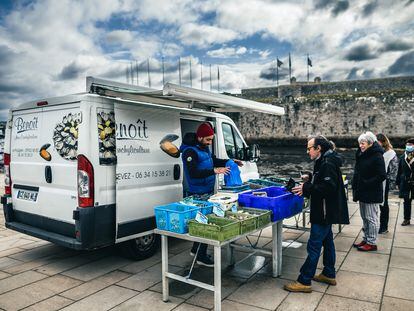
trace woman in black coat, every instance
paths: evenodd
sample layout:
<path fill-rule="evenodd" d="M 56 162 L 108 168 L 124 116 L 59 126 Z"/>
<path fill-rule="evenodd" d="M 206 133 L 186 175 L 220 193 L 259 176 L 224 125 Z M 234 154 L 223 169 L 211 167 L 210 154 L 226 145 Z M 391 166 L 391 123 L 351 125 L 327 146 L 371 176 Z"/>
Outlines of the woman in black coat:
<path fill-rule="evenodd" d="M 383 182 L 386 178 L 385 164 L 383 156 L 384 151 L 378 143 L 375 135 L 371 132 L 366 132 L 358 137 L 359 147 L 356 154 L 356 162 L 352 184 L 353 192 L 353 199 L 355 202 L 359 201 L 361 217 L 363 221 L 363 228 L 364 234 L 363 241 L 353 245 L 361 251 L 373 251 L 377 250 L 376 240 L 379 228 L 379 206 L 383 201 Z"/>

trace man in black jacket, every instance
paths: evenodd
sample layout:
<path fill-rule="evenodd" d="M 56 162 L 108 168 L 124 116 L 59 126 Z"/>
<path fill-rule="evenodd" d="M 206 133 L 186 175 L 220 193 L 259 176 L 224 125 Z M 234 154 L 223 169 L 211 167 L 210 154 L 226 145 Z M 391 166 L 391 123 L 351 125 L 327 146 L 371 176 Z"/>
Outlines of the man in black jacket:
<path fill-rule="evenodd" d="M 302 178 L 306 181 L 297 187 L 293 188 L 293 192 L 299 195 L 303 195 L 310 198 L 310 213 L 311 231 L 307 246 L 308 257 L 300 270 L 300 274 L 296 282 L 285 285 L 286 290 L 294 292 L 312 292 L 311 279 L 331 285 L 336 285 L 335 274 L 335 249 L 332 230 L 332 224 L 349 224 L 349 218 L 347 202 L 341 171 L 342 160 L 338 154 L 332 150 L 330 142 L 322 136 L 318 136 L 309 140 L 307 146 L 307 151 L 311 160 L 315 161 L 313 175 L 310 174 Z M 323 257 L 324 268 L 321 274 L 315 276 L 316 270 L 322 247 L 324 248 Z"/>

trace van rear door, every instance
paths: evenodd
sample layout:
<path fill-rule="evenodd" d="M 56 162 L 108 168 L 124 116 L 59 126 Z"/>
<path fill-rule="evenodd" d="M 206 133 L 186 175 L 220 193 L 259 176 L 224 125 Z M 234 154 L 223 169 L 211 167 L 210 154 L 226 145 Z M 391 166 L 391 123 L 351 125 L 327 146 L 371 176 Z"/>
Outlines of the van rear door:
<path fill-rule="evenodd" d="M 117 156 L 116 179 L 117 239 L 118 239 L 155 229 L 154 206 L 170 203 L 182 199 L 182 166 L 178 148 L 181 144 L 180 118 L 179 113 L 176 109 L 151 107 L 143 104 L 136 105 L 116 104 L 115 109 L 116 131 L 116 152 Z"/>
<path fill-rule="evenodd" d="M 16 221 L 57 233 L 73 236 L 74 232 L 72 213 L 77 207 L 77 142 L 79 126 L 82 121 L 79 104 L 73 104 L 39 108 L 13 112 L 13 126 L 11 130 L 11 178 L 13 183 L 12 192 L 12 200 L 15 213 Z"/>

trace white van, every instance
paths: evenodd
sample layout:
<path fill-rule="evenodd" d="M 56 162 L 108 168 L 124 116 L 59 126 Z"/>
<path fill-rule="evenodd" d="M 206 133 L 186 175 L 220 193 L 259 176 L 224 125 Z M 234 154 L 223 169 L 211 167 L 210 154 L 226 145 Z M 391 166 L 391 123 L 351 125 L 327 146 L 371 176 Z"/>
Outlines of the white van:
<path fill-rule="evenodd" d="M 255 111 L 279 115 L 284 113 L 283 108 L 224 95 L 168 84 L 162 91 L 87 77 L 87 93 L 64 96 L 26 103 L 10 110 L 5 140 L 5 195 L 2 199 L 6 222 L 8 228 L 74 249 L 94 249 L 123 242 L 123 248 L 131 257 L 139 259 L 151 256 L 157 248 L 157 240 L 152 232 L 155 227 L 154 206 L 181 200 L 183 195 L 183 170 L 178 148 L 185 133 L 194 132 L 201 122 L 210 122 L 215 129 L 216 134 L 212 152 L 219 158 L 236 158 L 245 161 L 241 171 L 242 179 L 259 178 L 255 161 L 258 156 L 257 146 L 248 147 L 234 123 L 229 117 L 213 111 Z M 222 177 L 217 179 L 217 187 L 224 182 Z"/>

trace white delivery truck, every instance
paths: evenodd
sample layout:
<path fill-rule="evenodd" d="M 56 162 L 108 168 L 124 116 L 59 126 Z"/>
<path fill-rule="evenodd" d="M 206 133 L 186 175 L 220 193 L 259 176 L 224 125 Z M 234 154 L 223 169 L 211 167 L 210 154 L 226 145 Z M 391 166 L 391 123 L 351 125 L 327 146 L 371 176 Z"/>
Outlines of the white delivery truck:
<path fill-rule="evenodd" d="M 201 122 L 210 122 L 215 129 L 216 134 L 212 151 L 218 158 L 236 158 L 244 161 L 241 173 L 243 181 L 258 177 L 256 161 L 259 152 L 257 146 L 247 146 L 235 124 L 230 118 L 217 112 L 252 111 L 279 115 L 285 113 L 283 108 L 229 96 L 168 84 L 161 90 L 150 89 L 91 77 L 87 77 L 86 93 L 51 98 L 27 103 L 11 109 L 7 124 L 4 153 L 5 163 L 5 194 L 2 199 L 7 228 L 78 250 L 99 248 L 122 242 L 123 248 L 131 257 L 139 259 L 151 256 L 157 248 L 157 240 L 152 232 L 155 227 L 154 206 L 182 200 L 184 183 L 181 158 L 178 149 L 185 134 L 194 132 Z M 223 182 L 223 178 L 217 178 L 217 186 Z"/>

